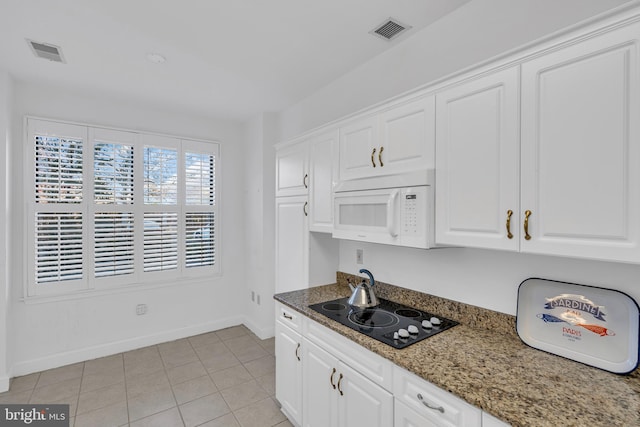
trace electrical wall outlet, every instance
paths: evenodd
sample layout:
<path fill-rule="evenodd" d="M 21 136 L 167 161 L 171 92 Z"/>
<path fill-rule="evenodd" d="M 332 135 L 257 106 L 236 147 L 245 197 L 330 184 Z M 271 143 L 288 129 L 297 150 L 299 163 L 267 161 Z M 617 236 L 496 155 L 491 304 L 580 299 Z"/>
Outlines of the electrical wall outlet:
<path fill-rule="evenodd" d="M 363 249 L 356 249 L 356 263 L 359 264 L 363 264 Z"/>
<path fill-rule="evenodd" d="M 147 313 L 148 309 L 146 304 L 138 304 L 136 307 L 136 314 L 139 315 L 143 315 Z"/>

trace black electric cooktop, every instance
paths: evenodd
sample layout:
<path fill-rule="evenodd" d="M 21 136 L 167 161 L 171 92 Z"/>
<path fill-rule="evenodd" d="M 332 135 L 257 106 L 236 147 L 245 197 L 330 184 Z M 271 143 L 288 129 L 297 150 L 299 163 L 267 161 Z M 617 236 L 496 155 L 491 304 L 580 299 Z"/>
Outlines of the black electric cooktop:
<path fill-rule="evenodd" d="M 310 305 L 309 308 L 330 318 L 352 329 L 393 347 L 401 349 L 446 330 L 458 324 L 458 322 L 420 310 L 387 300 L 379 298 L 379 305 L 373 308 L 361 310 L 349 306 L 347 298 L 341 298 L 336 300 Z M 403 333 L 399 333 L 400 329 L 404 329 Z"/>

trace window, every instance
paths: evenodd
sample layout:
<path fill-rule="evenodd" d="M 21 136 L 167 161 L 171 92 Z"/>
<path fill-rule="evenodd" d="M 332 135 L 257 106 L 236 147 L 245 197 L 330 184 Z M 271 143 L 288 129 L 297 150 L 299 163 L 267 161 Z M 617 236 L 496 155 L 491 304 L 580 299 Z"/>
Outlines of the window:
<path fill-rule="evenodd" d="M 82 126 L 37 119 L 27 118 L 29 145 L 26 171 L 30 197 L 28 222 L 31 275 L 28 288 L 28 296 L 66 293 L 186 278 L 210 276 L 219 272 L 216 257 L 215 221 L 217 217 L 216 178 L 219 147 L 217 143 L 194 141 L 140 133 Z"/>

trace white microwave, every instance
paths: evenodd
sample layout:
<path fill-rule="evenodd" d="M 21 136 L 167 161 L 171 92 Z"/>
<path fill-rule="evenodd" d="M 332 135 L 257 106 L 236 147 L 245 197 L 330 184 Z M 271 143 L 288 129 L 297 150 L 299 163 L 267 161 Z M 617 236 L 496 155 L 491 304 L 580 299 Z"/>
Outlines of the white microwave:
<path fill-rule="evenodd" d="M 418 248 L 429 248 L 433 246 L 433 187 L 428 185 L 408 187 L 339 192 L 334 194 L 334 218 L 333 237 L 343 239 Z"/>

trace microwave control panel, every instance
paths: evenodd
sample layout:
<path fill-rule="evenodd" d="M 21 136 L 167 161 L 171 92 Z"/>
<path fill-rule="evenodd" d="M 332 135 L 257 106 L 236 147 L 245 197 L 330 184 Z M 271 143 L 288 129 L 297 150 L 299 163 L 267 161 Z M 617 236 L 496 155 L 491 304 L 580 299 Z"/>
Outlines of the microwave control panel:
<path fill-rule="evenodd" d="M 418 194 L 412 193 L 402 195 L 401 212 L 401 227 L 403 236 L 410 236 L 418 234 L 418 218 L 417 214 L 418 210 Z"/>

